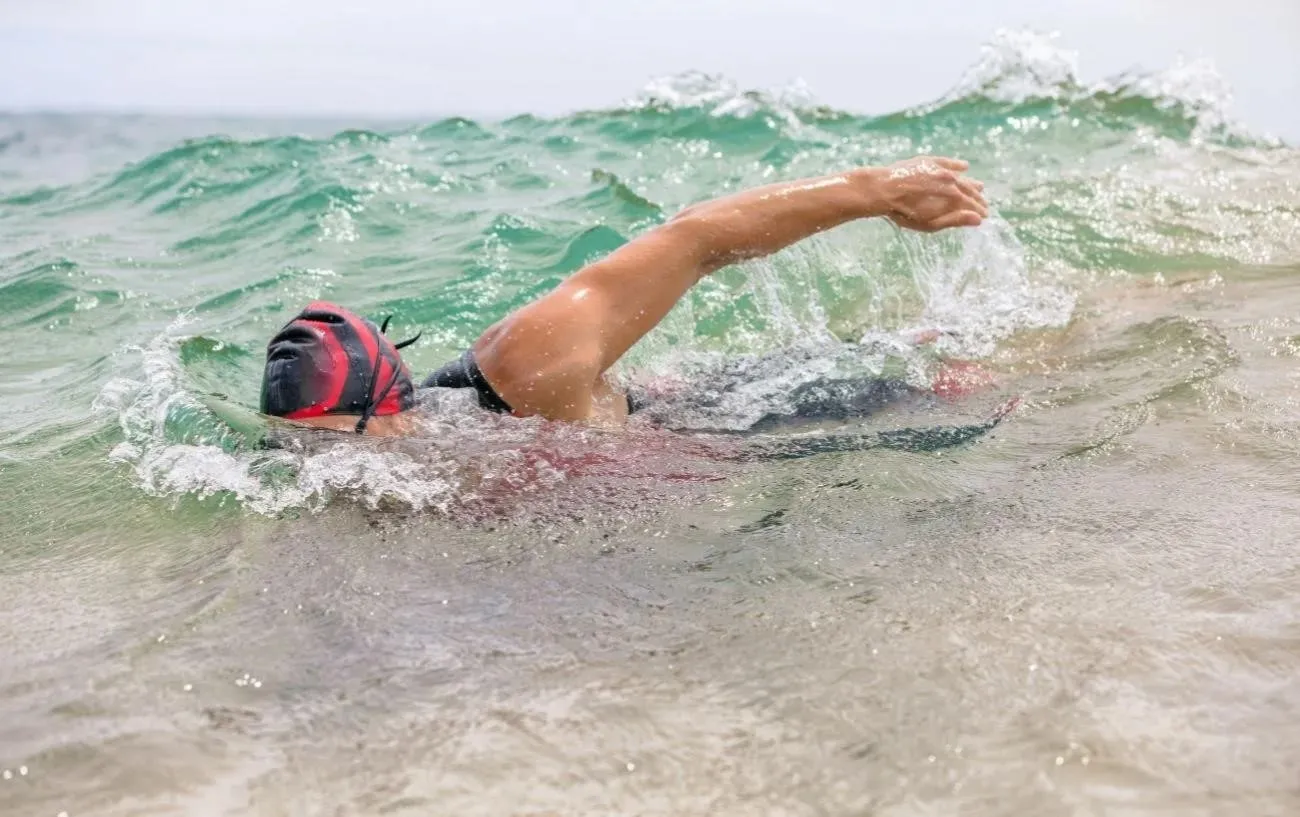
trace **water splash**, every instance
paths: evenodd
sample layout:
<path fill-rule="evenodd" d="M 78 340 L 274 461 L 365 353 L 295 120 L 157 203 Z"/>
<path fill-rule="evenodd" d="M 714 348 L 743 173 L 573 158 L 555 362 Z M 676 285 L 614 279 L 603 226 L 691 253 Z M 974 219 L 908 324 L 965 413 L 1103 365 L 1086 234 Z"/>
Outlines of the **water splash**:
<path fill-rule="evenodd" d="M 998 29 L 990 41 L 981 47 L 980 56 L 948 93 L 935 102 L 917 109 L 917 114 L 925 115 L 945 106 L 974 101 L 989 101 L 1017 107 L 1040 99 L 1120 111 L 1127 102 L 1146 103 L 1158 111 L 1192 120 L 1197 126 L 1197 136 L 1210 136 L 1220 131 L 1238 138 L 1253 139 L 1246 128 L 1234 124 L 1230 114 L 1234 95 L 1229 84 L 1217 70 L 1212 61 L 1202 58 L 1189 62 L 1180 57 L 1172 67 L 1157 71 L 1133 71 L 1086 84 L 1080 77 L 1078 52 L 1062 47 L 1059 32 L 1046 34 L 1030 30 Z"/>
<path fill-rule="evenodd" d="M 1219 72 L 1211 60 L 1204 58 L 1188 61 L 1180 56 L 1174 65 L 1163 71 L 1120 76 L 1106 80 L 1096 86 L 1093 93 L 1111 93 L 1120 98 L 1149 98 L 1162 110 L 1184 111 L 1197 121 L 1199 136 L 1209 135 L 1218 130 L 1228 130 L 1235 136 L 1249 141 L 1254 139 L 1245 127 L 1234 123 L 1230 115 L 1234 97 L 1231 86 Z"/>
<path fill-rule="evenodd" d="M 796 112 L 815 108 L 817 101 L 804 79 L 796 79 L 786 86 L 768 90 L 744 90 L 733 80 L 724 76 L 697 71 L 686 71 L 677 74 L 661 76 L 650 80 L 638 94 L 624 103 L 629 109 L 705 109 L 715 116 L 748 117 L 760 112 L 781 112 L 793 116 Z"/>
<path fill-rule="evenodd" d="M 998 29 L 990 42 L 982 46 L 978 60 L 968 68 L 955 86 L 937 104 L 944 104 L 968 98 L 982 98 L 1000 102 L 1017 103 L 1036 98 L 1059 98 L 1076 94 L 1083 89 L 1079 81 L 1078 53 L 1058 46 L 1059 33 L 1042 34 L 1029 30 Z"/>
<path fill-rule="evenodd" d="M 902 238 L 912 247 L 913 277 L 925 303 L 920 323 L 944 331 L 936 343 L 939 350 L 954 357 L 983 358 L 993 354 L 998 343 L 1021 331 L 1063 326 L 1073 315 L 1076 293 L 1047 273 L 1032 274 L 1020 244 L 1008 223 L 994 216 L 978 229 L 963 233 L 956 256 L 941 256 L 935 243 L 923 243 L 910 236 Z"/>
<path fill-rule="evenodd" d="M 139 379 L 119 376 L 104 385 L 91 410 L 115 421 L 124 439 L 111 450 L 109 460 L 130 466 L 142 490 L 154 496 L 232 497 L 254 512 L 273 515 L 291 508 L 322 508 L 334 495 L 346 494 L 373 508 L 392 500 L 410 508 L 446 510 L 457 495 L 458 482 L 448 462 L 433 460 L 419 462 L 402 453 L 381 451 L 340 436 L 318 451 L 265 450 L 257 447 L 257 428 L 245 436 L 218 418 L 187 388 L 179 351 L 189 319 L 183 316 L 146 346 L 129 348 L 124 356 L 138 360 Z"/>
<path fill-rule="evenodd" d="M 217 416 L 189 389 L 179 356 L 189 318 L 181 318 L 145 346 L 124 350 L 120 363 L 127 371 L 137 367 L 141 377 L 118 376 L 103 385 L 92 411 L 115 422 L 124 439 L 111 450 L 109 460 L 130 468 L 140 489 L 154 497 L 233 500 L 249 511 L 272 516 L 293 510 L 320 511 L 335 499 L 345 498 L 362 506 L 478 518 L 540 519 L 633 506 L 644 498 L 647 485 L 708 482 L 716 463 L 682 461 L 680 439 L 646 428 L 629 435 L 495 416 L 473 407 L 463 392 L 434 389 L 426 393 L 415 436 L 404 438 L 360 438 L 332 432 L 285 428 L 267 429 L 265 417 L 239 425 Z M 233 407 L 234 412 L 252 417 L 252 411 Z"/>

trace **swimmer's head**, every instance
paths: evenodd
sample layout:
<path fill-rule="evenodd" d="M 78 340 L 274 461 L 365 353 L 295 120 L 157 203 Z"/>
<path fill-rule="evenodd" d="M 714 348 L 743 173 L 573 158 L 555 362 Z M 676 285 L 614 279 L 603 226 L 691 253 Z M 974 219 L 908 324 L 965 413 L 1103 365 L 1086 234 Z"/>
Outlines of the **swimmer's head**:
<path fill-rule="evenodd" d="M 357 416 L 356 431 L 362 433 L 370 417 L 396 414 L 411 408 L 415 402 L 413 381 L 398 352 L 417 338 L 394 344 L 383 335 L 384 330 L 370 321 L 329 302 L 312 302 L 269 341 L 261 393 L 262 412 L 296 421 L 335 416 Z"/>

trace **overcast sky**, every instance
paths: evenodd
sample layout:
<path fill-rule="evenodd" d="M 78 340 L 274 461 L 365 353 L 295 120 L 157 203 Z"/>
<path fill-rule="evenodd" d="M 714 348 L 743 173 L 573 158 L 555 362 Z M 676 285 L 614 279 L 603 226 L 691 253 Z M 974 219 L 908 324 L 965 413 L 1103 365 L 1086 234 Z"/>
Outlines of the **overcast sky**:
<path fill-rule="evenodd" d="M 883 4 L 866 0 L 380 0 L 221 0 L 0 0 L 0 109 L 101 109 L 280 114 L 356 114 L 369 116 L 492 115 L 608 106 L 634 95 L 650 77 L 694 69 L 725 74 L 748 88 L 771 88 L 802 77 L 820 101 L 857 112 L 884 113 L 934 98 L 953 85 L 996 29 L 1003 27 L 1061 31 L 1060 45 L 1079 52 L 1082 78 L 1092 81 L 1131 67 L 1166 68 L 1180 55 L 1210 58 L 1235 91 L 1237 116 L 1253 128 L 1300 142 L 1300 0 L 895 0 Z"/>

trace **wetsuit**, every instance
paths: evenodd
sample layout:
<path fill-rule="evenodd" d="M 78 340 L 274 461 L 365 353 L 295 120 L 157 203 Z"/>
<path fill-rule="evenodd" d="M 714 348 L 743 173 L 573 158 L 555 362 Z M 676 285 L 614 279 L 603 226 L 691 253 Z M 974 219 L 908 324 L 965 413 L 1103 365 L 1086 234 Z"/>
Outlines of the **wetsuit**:
<path fill-rule="evenodd" d="M 512 408 L 504 399 L 500 397 L 481 371 L 472 350 L 466 350 L 459 358 L 446 364 L 427 377 L 420 385 L 424 388 L 432 388 L 473 389 L 477 396 L 480 407 L 487 410 L 504 414 L 511 413 Z M 627 399 L 629 415 L 643 406 L 629 393 Z"/>
<path fill-rule="evenodd" d="M 460 357 L 446 364 L 427 377 L 421 384 L 421 388 L 447 388 L 458 389 L 469 388 L 475 391 L 481 408 L 499 413 L 510 413 L 512 409 L 497 393 L 486 379 L 478 365 L 472 350 L 466 350 Z"/>
<path fill-rule="evenodd" d="M 959 445 L 979 437 L 996 426 L 1013 407 L 1014 403 L 1005 406 L 984 422 L 964 425 L 898 429 L 880 432 L 839 434 L 815 437 L 767 437 L 761 433 L 811 422 L 864 418 L 907 397 L 933 397 L 929 393 L 894 378 L 819 379 L 797 386 L 792 392 L 787 412 L 765 414 L 744 429 L 703 431 L 709 433 L 756 435 L 763 439 L 735 458 L 744 461 L 796 459 L 822 454 L 851 452 L 877 448 L 921 452 L 933 451 Z M 473 389 L 481 408 L 499 413 L 510 413 L 511 408 L 496 392 L 481 371 L 471 349 L 423 380 L 423 388 Z M 647 402 L 628 393 L 629 413 L 645 408 Z M 720 386 L 725 391 L 730 383 Z"/>

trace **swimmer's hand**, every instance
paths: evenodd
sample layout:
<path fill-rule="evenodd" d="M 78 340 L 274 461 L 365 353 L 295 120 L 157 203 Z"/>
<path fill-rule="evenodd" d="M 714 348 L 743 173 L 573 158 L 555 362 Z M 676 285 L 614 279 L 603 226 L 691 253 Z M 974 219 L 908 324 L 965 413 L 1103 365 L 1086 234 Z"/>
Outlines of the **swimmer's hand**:
<path fill-rule="evenodd" d="M 988 207 L 983 195 L 983 183 L 964 175 L 969 166 L 966 161 L 943 157 L 920 156 L 884 167 L 866 169 L 878 204 L 878 213 L 903 228 L 924 232 L 934 232 L 948 228 L 979 226 L 988 215 Z"/>

